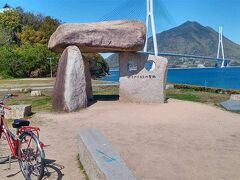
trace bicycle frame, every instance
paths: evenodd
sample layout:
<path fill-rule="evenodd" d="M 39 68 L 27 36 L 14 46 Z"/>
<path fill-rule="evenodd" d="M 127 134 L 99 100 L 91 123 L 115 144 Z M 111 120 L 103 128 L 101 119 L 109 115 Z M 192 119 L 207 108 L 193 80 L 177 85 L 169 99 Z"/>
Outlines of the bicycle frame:
<path fill-rule="evenodd" d="M 19 135 L 23 133 L 24 132 L 30 132 L 35 133 L 38 137 L 40 129 L 36 127 L 28 126 L 24 126 L 18 129 L 15 136 L 9 129 L 4 117 L 4 115 L 1 115 L 0 120 L 1 118 L 0 125 L 0 138 L 1 138 L 3 133 L 4 133 L 9 146 L 13 156 L 18 159 L 20 159 L 22 158 L 18 156 L 18 152 L 17 152 L 19 144 Z M 42 147 L 44 146 L 41 142 Z"/>
<path fill-rule="evenodd" d="M 11 152 L 10 156 L 6 155 L 7 151 L 3 150 L 3 157 L 1 157 L 1 163 L 6 162 L 9 158 L 9 170 L 11 166 L 11 158 L 14 157 L 19 161 L 19 165 L 24 177 L 28 180 L 32 174 L 40 179 L 44 176 L 44 170 L 45 162 L 44 164 L 45 154 L 43 149 L 44 145 L 39 139 L 39 133 L 40 129 L 37 127 L 29 126 L 30 122 L 22 120 L 14 120 L 13 128 L 16 128 L 16 134 L 11 131 L 8 126 L 7 122 L 5 118 L 5 109 L 11 110 L 11 107 L 6 106 L 4 100 L 17 95 L 10 94 L 6 94 L 0 101 L 0 140 L 4 136 L 6 140 Z M 36 175 L 35 170 L 38 170 Z M 5 149 L 5 143 L 3 147 Z"/>
<path fill-rule="evenodd" d="M 5 137 L 7 141 L 13 156 L 16 157 L 17 155 L 17 151 L 18 143 L 19 143 L 16 136 L 12 133 L 11 132 L 8 127 L 6 122 L 3 116 L 4 115 L 1 115 L 1 119 L 0 138 L 4 132 L 5 136 Z"/>

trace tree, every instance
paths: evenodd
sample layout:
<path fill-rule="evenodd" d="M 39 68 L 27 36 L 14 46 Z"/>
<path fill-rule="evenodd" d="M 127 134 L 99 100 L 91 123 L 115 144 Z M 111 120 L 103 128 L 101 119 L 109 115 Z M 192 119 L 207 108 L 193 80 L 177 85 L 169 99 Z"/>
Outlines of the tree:
<path fill-rule="evenodd" d="M 15 46 L 9 47 L 5 46 L 1 46 L 0 51 L 0 75 L 4 77 L 19 77 L 17 78 L 29 77 L 33 71 L 39 70 L 39 72 L 41 72 L 40 76 L 49 76 L 50 74 L 50 66 L 49 62 L 48 57 L 52 57 L 52 59 L 53 71 L 56 72 L 57 63 L 59 58 L 59 55 L 48 50 L 47 45 L 40 44 L 36 43 L 37 44 L 31 45 L 26 43 L 26 44 L 19 46 L 21 47 Z"/>
<path fill-rule="evenodd" d="M 60 24 L 60 21 L 49 16 L 44 16 L 41 14 L 36 14 L 29 12 L 25 12 L 20 6 L 15 9 L 11 9 L 7 10 L 0 14 L 0 76 L 5 77 L 16 77 L 21 78 L 34 76 L 35 77 L 44 77 L 50 75 L 50 66 L 49 59 L 51 56 L 53 73 L 55 74 L 57 70 L 57 65 L 59 58 L 59 54 L 54 53 L 49 50 L 47 46 L 50 37 L 56 29 Z M 108 73 L 109 69 L 108 65 L 102 56 L 98 54 L 85 54 L 84 56 L 89 60 L 90 64 L 91 71 L 92 77 L 99 77 L 104 76 Z"/>
<path fill-rule="evenodd" d="M 45 40 L 47 43 L 50 37 L 55 31 L 60 24 L 60 23 L 61 22 L 56 19 L 51 18 L 50 16 L 46 16 L 43 20 L 42 25 L 41 23 L 40 32 L 41 30 L 44 34 Z"/>
<path fill-rule="evenodd" d="M 10 33 L 11 32 L 9 32 L 1 26 L 0 27 L 0 46 L 3 45 L 9 45 L 10 44 L 12 39 Z"/>
<path fill-rule="evenodd" d="M 46 42 L 44 35 L 45 37 L 44 32 L 40 31 L 36 31 L 30 26 L 24 26 L 22 32 L 18 33 L 17 34 L 21 42 L 21 43 L 25 44 L 28 43 L 32 44 L 36 43 L 40 43 L 45 44 Z"/>
<path fill-rule="evenodd" d="M 38 30 L 39 30 L 43 21 L 44 17 L 42 14 L 36 14 L 36 15 L 30 12 L 26 12 L 22 11 L 19 7 L 19 11 L 21 15 L 21 24 L 24 26 L 29 26 L 33 28 L 33 29 L 37 31 Z"/>
<path fill-rule="evenodd" d="M 21 15 L 21 22 L 23 27 L 21 32 L 18 33 L 18 37 L 19 37 L 22 43 L 31 43 L 31 44 L 35 43 L 39 43 L 44 44 L 48 43 L 49 38 L 60 24 L 60 21 L 56 19 L 54 19 L 49 16 L 44 17 L 42 14 L 33 15 L 35 14 L 28 12 L 22 12 L 21 9 L 19 11 Z"/>
<path fill-rule="evenodd" d="M 104 76 L 109 73 L 109 67 L 107 63 L 104 59 L 100 54 L 90 53 L 86 54 L 83 54 L 83 59 L 89 62 L 90 66 L 91 77 L 96 78 Z"/>
<path fill-rule="evenodd" d="M 8 4 L 6 4 L 2 7 L 6 9 L 6 8 L 10 8 L 12 7 Z"/>
<path fill-rule="evenodd" d="M 11 37 L 12 40 L 18 44 L 20 43 L 18 38 L 16 34 L 16 33 L 21 31 L 21 25 L 20 23 L 21 17 L 18 11 L 14 10 L 15 9 L 11 9 L 6 11 L 5 11 L 2 13 L 0 13 L 0 26 L 4 28 L 5 30 L 6 31 L 10 33 Z"/>
<path fill-rule="evenodd" d="M 6 29 L 8 29 L 12 32 L 14 32 L 15 30 L 15 32 L 19 31 L 21 27 L 20 22 L 21 21 L 21 17 L 18 11 L 14 10 L 10 10 L 6 11 L 2 12 L 4 13 L 0 13 L 0 25 Z"/>

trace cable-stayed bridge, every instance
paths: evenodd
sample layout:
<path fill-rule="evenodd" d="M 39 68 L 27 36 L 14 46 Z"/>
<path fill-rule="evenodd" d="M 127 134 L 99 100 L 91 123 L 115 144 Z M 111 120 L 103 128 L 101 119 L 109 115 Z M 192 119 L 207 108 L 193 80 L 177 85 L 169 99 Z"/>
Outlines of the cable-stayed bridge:
<path fill-rule="evenodd" d="M 176 24 L 173 17 L 170 14 L 162 1 L 163 0 L 126 0 L 121 2 L 117 7 L 109 12 L 103 17 L 98 20 L 103 21 L 111 20 L 128 19 L 137 19 L 141 20 L 146 21 L 147 30 L 148 30 L 145 47 L 143 51 L 152 54 L 162 56 L 177 57 L 194 58 L 198 59 L 215 60 L 217 66 L 222 68 L 228 66 L 229 62 L 233 60 L 229 59 L 226 59 L 224 54 L 223 37 L 223 32 L 222 27 L 219 27 L 219 38 L 218 51 L 216 48 L 217 55 L 216 57 L 212 57 L 200 55 L 183 54 L 175 53 L 170 53 L 162 52 L 158 48 L 158 43 L 162 43 L 157 41 L 157 36 L 156 38 L 157 31 L 161 31 L 162 25 L 161 27 L 162 22 L 166 22 L 172 24 Z M 148 42 L 150 35 L 153 39 L 154 52 L 148 52 Z M 223 55 L 220 58 L 220 52 Z"/>

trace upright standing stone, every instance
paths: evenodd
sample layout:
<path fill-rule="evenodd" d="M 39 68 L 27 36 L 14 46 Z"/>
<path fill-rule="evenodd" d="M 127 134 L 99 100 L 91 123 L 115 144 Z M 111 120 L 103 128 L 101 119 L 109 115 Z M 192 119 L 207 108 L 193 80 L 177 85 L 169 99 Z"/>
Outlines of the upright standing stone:
<path fill-rule="evenodd" d="M 81 108 L 86 108 L 87 104 L 86 85 L 85 72 L 83 59 L 80 50 L 75 46 L 68 46 L 64 51 L 61 56 L 58 67 L 57 76 L 54 88 L 54 92 L 53 103 L 55 109 L 58 110 L 62 111 L 62 110 L 71 112 L 77 110 Z"/>
<path fill-rule="evenodd" d="M 91 101 L 92 99 L 93 101 L 93 92 L 92 87 L 91 76 L 90 67 L 90 63 L 88 59 L 84 59 L 85 71 L 86 85 L 86 89 L 87 99 Z"/>
<path fill-rule="evenodd" d="M 132 53 L 124 52 L 120 54 L 120 101 L 130 102 L 145 103 L 164 103 L 166 100 L 166 93 L 165 93 L 167 73 L 167 67 L 168 63 L 167 59 L 163 57 L 155 56 L 144 53 Z"/>

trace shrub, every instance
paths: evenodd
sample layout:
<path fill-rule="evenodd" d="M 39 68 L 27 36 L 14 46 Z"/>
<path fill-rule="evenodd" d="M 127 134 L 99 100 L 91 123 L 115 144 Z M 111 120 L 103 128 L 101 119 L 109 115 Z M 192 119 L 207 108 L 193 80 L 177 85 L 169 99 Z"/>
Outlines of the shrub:
<path fill-rule="evenodd" d="M 200 91 L 209 92 L 221 94 L 240 94 L 240 90 L 233 90 L 218 88 L 214 88 L 202 86 L 191 85 L 181 84 L 174 84 L 174 88 L 179 89 L 191 89 L 196 91 Z"/>

